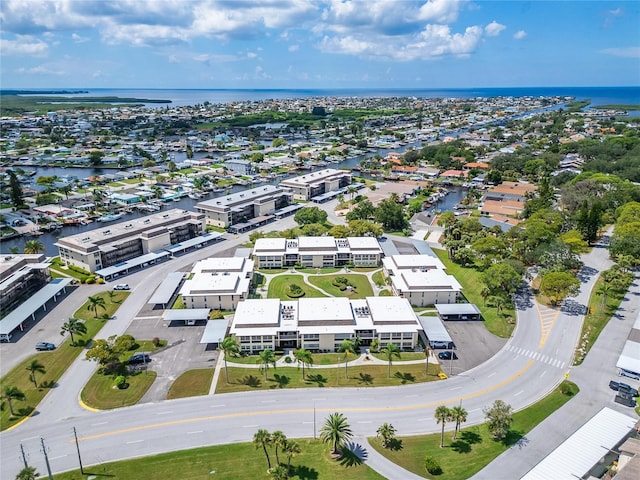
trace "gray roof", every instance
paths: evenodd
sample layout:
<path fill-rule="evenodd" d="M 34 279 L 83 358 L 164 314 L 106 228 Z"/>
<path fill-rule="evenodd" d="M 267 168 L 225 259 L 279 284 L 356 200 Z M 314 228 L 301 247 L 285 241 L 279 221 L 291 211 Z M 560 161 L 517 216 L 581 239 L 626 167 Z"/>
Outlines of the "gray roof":
<path fill-rule="evenodd" d="M 139 266 L 145 263 L 165 257 L 169 256 L 171 252 L 163 251 L 159 251 L 146 254 L 115 265 L 98 270 L 95 273 L 100 276 L 105 277 L 122 272 L 134 267 Z"/>
<path fill-rule="evenodd" d="M 429 340 L 429 341 L 448 342 L 453 342 L 449 334 L 441 320 L 435 316 L 419 316 L 418 320 Z"/>
<path fill-rule="evenodd" d="M 210 241 L 215 240 L 224 235 L 224 233 L 218 232 L 209 232 L 202 235 L 181 242 L 164 248 L 168 251 L 172 253 L 178 252 L 197 245 Z"/>
<path fill-rule="evenodd" d="M 183 272 L 172 272 L 166 277 L 149 300 L 147 304 L 167 304 L 171 299 L 178 287 L 184 276 Z"/>
<path fill-rule="evenodd" d="M 225 337 L 227 330 L 228 322 L 225 318 L 221 320 L 212 320 L 208 321 L 203 334 L 201 338 L 200 343 L 208 344 L 213 343 L 220 343 Z"/>
<path fill-rule="evenodd" d="M 448 315 L 466 315 L 481 314 L 481 312 L 475 304 L 463 303 L 457 303 L 453 304 L 436 304 L 435 307 L 439 314 Z"/>
<path fill-rule="evenodd" d="M 56 295 L 70 283 L 74 279 L 70 278 L 56 278 L 39 290 L 32 296 L 13 311 L 3 318 L 0 322 L 0 335 L 5 335 L 10 333 L 48 301 Z"/>
<path fill-rule="evenodd" d="M 198 308 L 196 309 L 171 309 L 166 311 L 164 315 L 164 320 L 169 321 L 201 320 L 205 320 L 208 319 L 210 309 L 206 308 Z"/>

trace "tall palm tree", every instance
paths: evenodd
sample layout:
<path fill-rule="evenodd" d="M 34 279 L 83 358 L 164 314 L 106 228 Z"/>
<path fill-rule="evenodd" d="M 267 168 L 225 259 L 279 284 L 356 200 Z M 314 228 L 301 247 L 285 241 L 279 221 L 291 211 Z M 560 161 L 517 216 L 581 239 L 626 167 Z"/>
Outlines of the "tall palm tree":
<path fill-rule="evenodd" d="M 390 378 L 391 369 L 392 365 L 392 361 L 394 357 L 401 358 L 400 349 L 396 344 L 392 343 L 387 343 L 386 347 L 382 348 L 380 351 L 386 358 L 388 361 L 388 378 Z"/>
<path fill-rule="evenodd" d="M 336 412 L 330 415 L 326 420 L 320 431 L 320 438 L 323 442 L 332 444 L 332 454 L 336 455 L 340 453 L 341 449 L 347 441 L 351 439 L 352 435 L 352 432 L 345 416 L 341 413 Z"/>
<path fill-rule="evenodd" d="M 298 368 L 302 364 L 302 370 L 303 380 L 305 377 L 305 366 L 310 367 L 313 363 L 313 358 L 311 352 L 308 350 L 302 348 L 294 351 L 294 356 L 298 364 Z"/>
<path fill-rule="evenodd" d="M 483 302 L 486 307 L 487 298 L 490 296 L 491 290 L 487 287 L 486 286 L 481 289 L 480 294 L 483 299 Z"/>
<path fill-rule="evenodd" d="M 262 447 L 266 456 L 268 464 L 268 470 L 271 470 L 271 466 L 270 459 L 267 449 L 267 445 L 271 442 L 271 434 L 267 430 L 263 429 L 259 429 L 254 435 L 253 442 L 256 448 Z"/>
<path fill-rule="evenodd" d="M 36 372 L 44 374 L 46 371 L 45 367 L 35 359 L 33 359 L 26 368 L 30 373 L 30 378 L 33 382 L 36 389 L 38 386 L 36 379 Z"/>
<path fill-rule="evenodd" d="M 291 459 L 298 454 L 302 452 L 300 446 L 297 441 L 291 440 L 287 440 L 285 444 L 282 449 L 287 456 L 288 461 L 287 466 L 287 475 L 290 476 Z"/>
<path fill-rule="evenodd" d="M 451 417 L 455 422 L 455 426 L 453 438 L 455 440 L 460 429 L 461 423 L 466 422 L 468 413 L 461 405 L 455 406 L 451 409 Z"/>
<path fill-rule="evenodd" d="M 602 295 L 602 299 L 600 308 L 603 310 L 607 300 L 608 295 L 613 289 L 613 285 L 606 281 L 601 284 L 600 285 L 597 290 L 597 294 Z"/>
<path fill-rule="evenodd" d="M 29 240 L 25 243 L 24 252 L 26 254 L 37 254 L 46 250 L 44 245 L 38 240 Z"/>
<path fill-rule="evenodd" d="M 5 386 L 2 396 L 2 398 L 7 400 L 11 416 L 15 416 L 12 401 L 15 400 L 20 401 L 24 401 L 26 397 L 24 393 L 19 389 L 15 386 L 11 386 L 7 385 L 9 386 Z"/>
<path fill-rule="evenodd" d="M 278 430 L 271 433 L 271 443 L 275 448 L 276 463 L 279 465 L 280 464 L 279 460 L 278 451 L 279 447 L 284 447 L 286 445 L 287 439 L 286 435 L 282 431 Z"/>
<path fill-rule="evenodd" d="M 395 437 L 396 431 L 395 427 L 391 424 L 384 422 L 377 430 L 377 437 L 380 438 L 383 447 L 386 448 Z"/>
<path fill-rule="evenodd" d="M 235 338 L 230 336 L 225 338 L 219 345 L 219 350 L 223 351 L 225 367 L 226 382 L 228 385 L 229 381 L 227 359 L 228 356 L 236 355 L 240 352 L 240 347 L 238 342 Z"/>
<path fill-rule="evenodd" d="M 75 346 L 74 334 L 80 335 L 84 335 L 87 331 L 85 324 L 79 320 L 75 318 L 71 317 L 61 326 L 61 330 L 60 335 L 64 335 L 69 332 L 71 339 L 71 344 Z"/>
<path fill-rule="evenodd" d="M 338 350 L 339 352 L 344 353 L 345 369 L 345 378 L 348 378 L 348 373 L 347 369 L 348 363 L 348 356 L 350 353 L 354 355 L 356 354 L 355 342 L 351 340 L 344 340 L 341 344 Z"/>
<path fill-rule="evenodd" d="M 265 376 L 265 380 L 267 380 L 268 371 L 270 364 L 275 368 L 275 359 L 274 352 L 269 349 L 265 349 L 259 353 L 259 357 L 260 369 L 264 371 Z"/>
<path fill-rule="evenodd" d="M 436 408 L 434 415 L 436 419 L 438 424 L 442 424 L 440 448 L 444 448 L 444 431 L 446 422 L 450 420 L 450 412 L 449 408 L 443 405 L 441 405 Z"/>
<path fill-rule="evenodd" d="M 98 317 L 97 313 L 99 308 L 106 310 L 105 301 L 106 300 L 102 297 L 96 296 L 89 296 L 88 298 L 89 304 L 87 307 L 87 309 L 94 312 L 95 316 L 96 319 Z"/>

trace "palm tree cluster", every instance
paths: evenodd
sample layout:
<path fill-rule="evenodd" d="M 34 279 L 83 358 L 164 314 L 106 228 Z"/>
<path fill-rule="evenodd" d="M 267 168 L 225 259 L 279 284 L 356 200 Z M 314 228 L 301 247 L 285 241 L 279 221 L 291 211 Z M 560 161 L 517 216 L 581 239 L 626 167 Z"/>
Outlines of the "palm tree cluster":
<path fill-rule="evenodd" d="M 296 441 L 287 439 L 286 435 L 281 431 L 275 431 L 271 433 L 264 429 L 259 429 L 254 435 L 253 442 L 256 448 L 262 447 L 266 457 L 268 465 L 268 470 L 274 478 L 289 478 L 291 469 L 291 459 L 295 456 L 302 452 L 300 446 Z M 276 460 L 276 464 L 272 469 L 271 459 L 269 455 L 268 447 L 274 447 Z M 286 467 L 280 462 L 279 455 L 279 450 L 287 456 L 287 462 Z"/>
<path fill-rule="evenodd" d="M 444 433 L 446 422 L 455 422 L 454 436 L 451 439 L 456 440 L 462 423 L 466 422 L 468 413 L 461 405 L 450 408 L 443 405 L 436 407 L 434 415 L 437 423 L 442 425 L 441 435 L 440 448 L 444 448 Z"/>
<path fill-rule="evenodd" d="M 396 439 L 396 429 L 391 424 L 384 422 L 377 430 L 377 436 L 381 441 L 383 448 L 387 448 L 393 444 Z"/>

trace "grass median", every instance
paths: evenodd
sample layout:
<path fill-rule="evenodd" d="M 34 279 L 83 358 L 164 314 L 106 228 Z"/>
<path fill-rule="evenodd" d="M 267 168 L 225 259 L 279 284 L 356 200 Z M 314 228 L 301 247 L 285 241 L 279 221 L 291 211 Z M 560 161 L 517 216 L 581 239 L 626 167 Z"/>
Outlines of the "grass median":
<path fill-rule="evenodd" d="M 172 399 L 206 395 L 208 395 L 214 374 L 214 368 L 208 369 L 199 369 L 189 370 L 181 374 L 172 384 L 167 394 L 167 399 Z"/>

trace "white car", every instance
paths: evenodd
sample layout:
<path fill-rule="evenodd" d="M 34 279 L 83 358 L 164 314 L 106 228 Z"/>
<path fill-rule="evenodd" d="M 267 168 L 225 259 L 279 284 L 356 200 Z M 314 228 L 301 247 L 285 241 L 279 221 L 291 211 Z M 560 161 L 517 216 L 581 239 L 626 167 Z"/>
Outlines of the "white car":
<path fill-rule="evenodd" d="M 130 286 L 127 284 L 118 284 L 113 287 L 113 290 L 130 290 Z"/>

